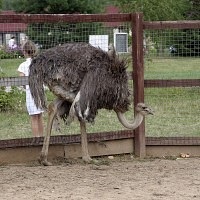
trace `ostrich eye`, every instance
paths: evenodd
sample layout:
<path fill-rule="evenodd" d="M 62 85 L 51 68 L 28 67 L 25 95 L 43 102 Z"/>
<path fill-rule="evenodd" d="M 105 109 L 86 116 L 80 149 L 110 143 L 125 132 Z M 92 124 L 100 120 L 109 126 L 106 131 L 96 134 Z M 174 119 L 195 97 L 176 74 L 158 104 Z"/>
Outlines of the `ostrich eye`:
<path fill-rule="evenodd" d="M 144 109 L 144 110 L 148 108 L 145 106 L 143 106 L 142 109 Z"/>

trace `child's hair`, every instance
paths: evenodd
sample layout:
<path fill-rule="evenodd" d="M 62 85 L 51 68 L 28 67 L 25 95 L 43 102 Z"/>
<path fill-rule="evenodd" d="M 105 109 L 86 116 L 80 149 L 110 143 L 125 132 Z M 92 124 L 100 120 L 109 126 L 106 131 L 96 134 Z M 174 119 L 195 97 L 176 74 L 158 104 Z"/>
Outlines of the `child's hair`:
<path fill-rule="evenodd" d="M 22 49 L 24 53 L 31 57 L 34 57 L 36 55 L 37 49 L 35 45 L 32 41 L 28 41 L 23 45 Z"/>

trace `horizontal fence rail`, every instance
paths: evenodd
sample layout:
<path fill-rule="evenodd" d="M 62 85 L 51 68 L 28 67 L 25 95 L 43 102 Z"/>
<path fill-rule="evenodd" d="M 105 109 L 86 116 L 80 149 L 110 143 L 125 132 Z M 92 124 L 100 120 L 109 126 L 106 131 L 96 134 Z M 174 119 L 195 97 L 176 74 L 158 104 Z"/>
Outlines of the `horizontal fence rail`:
<path fill-rule="evenodd" d="M 177 80 L 173 79 L 175 80 L 144 80 L 144 84 L 145 88 L 154 87 L 200 87 L 200 79 L 183 79 Z M 28 85 L 28 77 L 24 76 L 25 77 L 10 77 L 0 78 L 0 86 L 19 86 Z M 132 76 L 132 72 L 130 72 L 128 73 L 129 77 L 129 80 L 133 80 Z"/>
<path fill-rule="evenodd" d="M 199 88 L 200 84 L 200 79 L 181 79 L 179 80 L 145 80 L 144 83 L 145 87 L 193 87 L 198 86 Z"/>
<path fill-rule="evenodd" d="M 200 146 L 200 137 L 146 137 L 146 145 L 149 146 Z M 134 139 L 134 132 L 132 131 L 117 131 L 115 132 L 104 132 L 88 134 L 88 141 L 91 142 L 97 142 L 101 143 L 101 142 L 118 140 L 129 139 Z M 43 143 L 44 138 L 43 137 L 39 137 L 37 138 L 26 138 L 18 139 L 4 140 L 0 140 L 0 149 L 11 148 L 22 147 L 26 147 L 41 146 Z M 78 135 L 73 135 L 71 136 L 67 135 L 51 136 L 50 141 L 50 145 L 64 145 L 76 143 L 80 143 L 81 141 L 80 134 L 76 134 Z"/>
<path fill-rule="evenodd" d="M 28 85 L 28 77 L 24 76 L 25 77 L 10 77 L 0 78 L 0 86 L 6 86 L 4 87 L 13 86 L 19 86 Z"/>
<path fill-rule="evenodd" d="M 149 29 L 153 30 L 158 29 L 199 29 L 200 27 L 200 20 L 196 20 L 192 21 L 161 21 L 155 22 L 157 21 L 151 22 L 144 21 L 143 26 L 144 29 Z"/>
<path fill-rule="evenodd" d="M 88 141 L 91 142 L 100 142 L 112 140 L 119 140 L 123 139 L 132 138 L 134 137 L 134 132 L 130 130 L 123 130 L 125 131 L 106 132 L 94 133 L 88 134 Z M 26 138 L 18 139 L 4 140 L 0 140 L 0 149 L 6 148 L 19 147 L 35 146 L 39 146 L 43 144 L 43 137 L 40 137 L 36 138 Z M 55 136 L 51 136 L 50 143 L 52 145 L 65 144 L 80 143 L 81 141 L 80 134 L 75 134 L 77 135 L 65 135 Z"/>
<path fill-rule="evenodd" d="M 22 14 L 18 14 L 16 15 L 0 15 L 0 23 L 41 23 L 39 22 L 51 23 L 70 22 L 70 23 L 81 22 L 126 22 L 130 22 L 131 20 L 131 14 L 84 14 Z"/>
<path fill-rule="evenodd" d="M 87 14 L 89 15 L 81 14 L 20 14 L 4 15 L 0 14 L 0 23 L 44 23 L 42 22 L 48 23 L 69 22 L 73 23 L 78 22 L 126 22 L 130 22 L 132 18 L 131 19 L 132 14 Z M 200 20 L 196 20 L 192 21 L 158 21 L 152 22 L 144 21 L 143 24 L 143 29 L 152 29 L 150 30 L 159 29 L 199 29 L 200 27 Z"/>

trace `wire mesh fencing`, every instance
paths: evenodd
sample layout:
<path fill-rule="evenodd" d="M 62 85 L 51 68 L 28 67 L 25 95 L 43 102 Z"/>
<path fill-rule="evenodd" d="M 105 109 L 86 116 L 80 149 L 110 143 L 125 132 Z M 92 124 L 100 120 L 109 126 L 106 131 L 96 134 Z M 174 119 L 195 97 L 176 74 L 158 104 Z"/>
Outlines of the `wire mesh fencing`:
<path fill-rule="evenodd" d="M 1 72 L 0 109 L 0 139 L 6 139 L 32 137 L 30 125 L 30 120 L 26 108 L 26 100 L 24 86 L 28 83 L 28 79 L 24 78 L 9 78 L 12 77 L 19 77 L 18 68 L 25 59 L 22 48 L 27 39 L 33 41 L 37 47 L 39 53 L 55 46 L 73 42 L 85 42 L 108 51 L 113 44 L 119 55 L 127 60 L 127 71 L 132 71 L 132 51 L 135 51 L 132 47 L 132 30 L 130 18 L 126 18 L 126 15 L 121 18 L 118 15 L 118 21 L 112 19 L 117 15 L 109 19 L 97 20 L 88 20 L 90 16 L 77 17 L 77 15 L 69 16 L 65 22 L 62 20 L 64 16 L 47 16 L 37 15 L 32 18 L 14 18 L 7 23 L 1 23 L 0 46 L 0 68 Z M 149 81 L 145 88 L 145 102 L 155 110 L 155 115 L 151 117 L 147 117 L 145 121 L 146 129 L 146 136 L 200 136 L 198 119 L 199 113 L 199 95 L 200 57 L 200 29 L 188 28 L 180 30 L 178 26 L 177 29 L 144 29 L 143 42 L 145 71 L 144 75 L 145 81 L 155 80 L 162 81 L 152 86 Z M 118 122 L 116 115 L 112 111 L 100 110 L 96 119 L 94 125 L 88 125 L 88 132 L 102 132 L 123 130 L 124 128 Z M 79 133 L 79 125 L 74 121 L 71 126 L 65 126 L 62 122 L 60 131 L 53 131 L 53 135 L 62 134 L 75 134 Z M 54 96 L 46 87 L 46 95 L 49 103 L 54 100 Z M 133 117 L 133 108 L 132 104 L 127 117 Z M 46 126 L 47 116 L 46 111 L 43 116 L 44 118 L 44 126 Z M 134 81 L 130 80 L 130 90 L 132 93 Z M 179 80 L 179 85 L 176 83 L 171 84 L 171 80 Z M 185 84 L 188 80 L 192 80 L 192 84 Z"/>
<path fill-rule="evenodd" d="M 130 28 L 130 23 L 124 22 L 109 22 L 109 18 L 103 22 L 82 22 L 81 18 L 77 19 L 76 22 L 63 22 L 57 21 L 52 23 L 42 17 L 40 14 L 35 22 L 27 20 L 26 23 L 2 23 L 1 29 L 3 30 L 0 40 L 1 47 L 0 52 L 1 82 L 2 82 L 1 95 L 0 115 L 1 121 L 0 131 L 1 135 L 0 139 L 7 139 L 32 137 L 31 128 L 31 122 L 27 112 L 27 107 L 26 97 L 24 86 L 28 84 L 28 79 L 24 77 L 20 77 L 18 70 L 20 64 L 26 60 L 23 50 L 24 45 L 29 40 L 33 41 L 37 49 L 37 53 L 45 52 L 48 49 L 56 46 L 60 46 L 66 43 L 75 43 L 82 42 L 89 43 L 93 46 L 107 51 L 114 45 L 121 56 L 129 57 L 129 47 L 131 44 L 129 32 Z M 125 129 L 119 124 L 115 113 L 111 111 L 101 110 L 96 118 L 94 125 L 88 125 L 87 130 L 89 132 L 102 132 L 122 130 Z M 78 122 L 73 122 L 70 126 L 66 126 L 63 122 L 59 121 L 54 123 L 53 135 L 68 134 L 77 134 L 80 132 Z M 52 102 L 56 98 L 45 86 L 48 103 Z M 47 119 L 47 112 L 43 112 L 44 125 L 44 129 L 46 129 Z M 8 27 L 12 27 L 12 32 Z M 5 101 L 3 101 L 3 97 L 5 97 Z M 12 77 L 19 77 L 15 79 Z M 131 114 L 133 110 L 129 113 Z"/>
<path fill-rule="evenodd" d="M 146 56 L 164 58 L 168 58 L 172 57 L 176 58 L 191 57 L 199 57 L 200 55 L 200 44 L 199 40 L 200 34 L 200 30 L 198 29 L 165 29 L 163 30 L 145 30 L 144 37 L 144 43 Z"/>
<path fill-rule="evenodd" d="M 145 79 L 157 81 L 157 85 L 147 84 L 147 88 L 145 90 L 145 99 L 155 110 L 155 117 L 146 119 L 146 136 L 200 136 L 199 125 L 199 114 L 200 104 L 199 95 L 200 90 L 199 86 L 200 68 L 200 29 L 165 29 L 163 30 L 146 30 L 145 33 L 146 44 L 145 61 Z"/>

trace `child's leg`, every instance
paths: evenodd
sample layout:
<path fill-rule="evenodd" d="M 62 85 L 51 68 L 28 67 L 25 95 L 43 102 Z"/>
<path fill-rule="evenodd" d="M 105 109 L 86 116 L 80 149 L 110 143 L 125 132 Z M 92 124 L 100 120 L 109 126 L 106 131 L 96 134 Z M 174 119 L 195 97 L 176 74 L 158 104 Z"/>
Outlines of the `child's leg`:
<path fill-rule="evenodd" d="M 43 120 L 42 113 L 40 114 L 38 114 L 38 133 L 41 138 L 43 135 L 44 128 L 43 127 Z"/>
<path fill-rule="evenodd" d="M 42 114 L 37 114 L 35 115 L 31 115 L 31 124 L 32 132 L 34 137 L 38 137 L 43 136 L 43 125 Z"/>
<path fill-rule="evenodd" d="M 32 115 L 30 116 L 31 122 L 32 133 L 34 137 L 38 137 L 38 130 L 37 119 L 37 115 Z"/>

